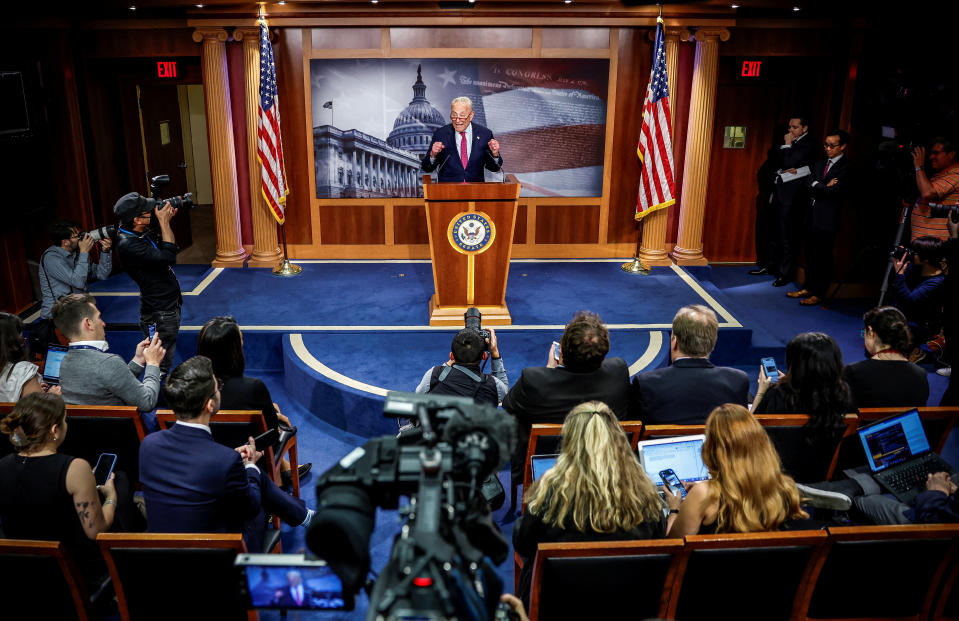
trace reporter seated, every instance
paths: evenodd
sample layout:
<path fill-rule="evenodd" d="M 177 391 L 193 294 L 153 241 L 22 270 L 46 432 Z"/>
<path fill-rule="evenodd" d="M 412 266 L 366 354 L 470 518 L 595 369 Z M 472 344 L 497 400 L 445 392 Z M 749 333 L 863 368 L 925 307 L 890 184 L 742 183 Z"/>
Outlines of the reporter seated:
<path fill-rule="evenodd" d="M 713 410 L 706 422 L 702 456 L 711 478 L 706 481 L 687 486 L 686 498 L 672 494 L 668 486 L 663 486 L 670 512 L 667 537 L 676 538 L 697 534 L 776 531 L 793 520 L 809 518 L 800 506 L 800 495 L 794 480 L 782 472 L 779 456 L 759 422 L 742 405 L 726 404 Z"/>
<path fill-rule="evenodd" d="M 17 452 L 0 459 L 0 518 L 5 536 L 10 538 L 60 541 L 77 563 L 88 583 L 94 586 L 107 571 L 95 541 L 97 534 L 111 530 L 132 531 L 143 530 L 143 521 L 130 496 L 128 483 L 123 473 L 116 472 L 101 486 L 97 486 L 91 465 L 85 460 L 57 453 L 67 434 L 66 409 L 61 396 L 39 392 L 21 398 L 10 413 L 0 423 L 0 431 L 8 435 Z"/>
<path fill-rule="evenodd" d="M 567 416 L 562 428 L 562 451 L 555 465 L 525 491 L 526 512 L 515 524 L 513 532 L 514 549 L 525 559 L 517 593 L 528 605 L 531 583 L 533 560 L 539 543 L 548 542 L 623 540 L 663 538 L 665 531 L 661 502 L 656 489 L 641 466 L 613 411 L 604 402 L 592 401 L 575 406 Z"/>
<path fill-rule="evenodd" d="M 41 377 L 37 365 L 27 361 L 26 343 L 23 336 L 23 324 L 19 316 L 0 311 L 0 402 L 15 402 L 22 396 L 41 391 L 49 391 L 54 394 L 60 394 L 59 386 L 51 387 L 41 382 Z"/>

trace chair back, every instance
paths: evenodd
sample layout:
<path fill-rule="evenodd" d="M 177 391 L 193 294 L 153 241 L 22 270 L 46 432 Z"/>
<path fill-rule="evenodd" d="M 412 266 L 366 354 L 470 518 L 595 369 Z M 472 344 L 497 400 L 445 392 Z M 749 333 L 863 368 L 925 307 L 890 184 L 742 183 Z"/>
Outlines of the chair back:
<path fill-rule="evenodd" d="M 919 407 L 918 412 L 930 446 L 935 453 L 941 454 L 950 433 L 953 428 L 959 420 L 959 407 L 953 406 L 946 407 Z M 836 470 L 840 472 L 845 469 L 863 466 L 866 462 L 864 451 L 857 434 L 853 433 L 851 437 L 845 438 L 840 446 Z M 905 412 L 912 408 L 902 407 L 892 407 L 890 408 L 861 408 L 859 412 L 859 426 L 864 426 L 900 413 Z"/>
<path fill-rule="evenodd" d="M 115 453 L 117 457 L 116 470 L 126 473 L 130 481 L 138 482 L 139 452 L 140 445 L 146 434 L 140 413 L 135 406 L 97 406 L 67 405 L 68 432 L 65 439 L 59 449 L 60 453 L 87 460 L 93 467 L 101 453 Z"/>
<path fill-rule="evenodd" d="M 800 482 L 816 482 L 831 479 L 838 459 L 839 449 L 844 439 L 855 434 L 859 417 L 855 414 L 845 414 L 843 428 L 834 430 L 825 430 L 806 427 L 812 417 L 801 414 L 768 414 L 755 416 L 767 432 L 780 457 L 784 471 Z"/>
<path fill-rule="evenodd" d="M 98 535 L 97 540 L 107 565 L 116 591 L 121 617 L 125 621 L 147 618 L 178 619 L 187 614 L 190 618 L 243 620 L 256 619 L 255 612 L 248 613 L 240 592 L 238 576 L 234 564 L 237 554 L 246 552 L 241 534 L 123 534 L 105 533 Z M 184 579 L 185 570 L 195 579 Z"/>
<path fill-rule="evenodd" d="M 595 618 L 620 619 L 633 618 L 637 619 L 663 617 L 683 545 L 680 539 L 614 542 L 560 543 L 540 544 L 534 560 L 530 605 L 530 619 L 586 619 Z"/>
<path fill-rule="evenodd" d="M 856 619 L 914 619 L 927 618 L 935 594 L 941 583 L 950 560 L 954 557 L 959 536 L 959 524 L 944 525 L 829 527 L 830 540 L 827 546 L 822 569 L 816 580 L 803 618 Z"/>
<path fill-rule="evenodd" d="M 797 531 L 793 532 L 746 533 L 686 536 L 677 579 L 678 586 L 673 588 L 667 618 L 684 619 L 702 619 L 721 618 L 717 608 L 735 611 L 734 617 L 740 619 L 789 620 L 801 597 L 801 588 L 816 572 L 828 534 L 823 531 Z"/>
<path fill-rule="evenodd" d="M 260 410 L 220 410 L 209 423 L 213 439 L 218 443 L 231 448 L 235 448 L 247 443 L 251 436 L 255 438 L 267 430 L 265 419 Z M 270 478 L 276 480 L 275 472 L 276 468 L 272 447 L 264 451 L 264 457 L 256 464 L 267 473 Z M 156 414 L 161 429 L 168 429 L 176 422 L 176 418 L 172 410 L 158 410 Z"/>
<path fill-rule="evenodd" d="M 91 617 L 90 602 L 85 582 L 77 566 L 58 541 L 18 540 L 0 539 L 0 598 L 4 619 L 25 619 L 40 618 L 85 621 Z"/>

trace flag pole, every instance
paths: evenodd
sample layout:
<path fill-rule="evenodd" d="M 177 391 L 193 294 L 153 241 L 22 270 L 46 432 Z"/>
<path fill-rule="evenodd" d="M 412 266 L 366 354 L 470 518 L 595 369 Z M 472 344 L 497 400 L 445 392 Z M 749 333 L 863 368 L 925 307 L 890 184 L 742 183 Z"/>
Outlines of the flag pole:
<path fill-rule="evenodd" d="M 283 261 L 273 269 L 273 274 L 277 276 L 285 276 L 283 277 L 296 276 L 302 272 L 302 267 L 291 263 L 288 258 L 287 241 L 285 231 L 285 223 L 283 224 L 277 224 L 280 230 L 283 250 Z"/>
<path fill-rule="evenodd" d="M 640 259 L 640 253 L 643 225 L 643 220 L 638 220 L 638 231 L 636 247 L 633 259 L 621 265 L 621 270 L 627 273 L 633 274 L 648 275 L 651 269 Z"/>

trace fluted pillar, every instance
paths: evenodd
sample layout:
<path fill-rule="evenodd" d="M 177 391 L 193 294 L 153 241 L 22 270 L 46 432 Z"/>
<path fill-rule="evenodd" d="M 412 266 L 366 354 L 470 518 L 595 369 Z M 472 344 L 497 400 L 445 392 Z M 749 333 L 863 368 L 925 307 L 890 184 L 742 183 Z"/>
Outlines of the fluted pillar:
<path fill-rule="evenodd" d="M 257 156 L 257 129 L 259 113 L 259 82 L 260 78 L 259 65 L 259 28 L 237 28 L 233 34 L 235 40 L 242 42 L 244 62 L 247 141 L 246 147 L 250 173 L 249 180 L 250 203 L 252 214 L 254 244 L 252 254 L 248 265 L 252 267 L 274 267 L 282 258 L 282 253 L 278 245 L 277 224 L 261 191 L 261 164 Z"/>
<path fill-rule="evenodd" d="M 678 265 L 706 265 L 707 261 L 703 254 L 703 231 L 709 167 L 711 152 L 718 66 L 718 42 L 729 40 L 729 30 L 716 28 L 700 28 L 694 35 L 696 45 L 684 163 L 684 174 L 680 210 L 680 218 L 677 242 L 671 255 Z"/>
<path fill-rule="evenodd" d="M 639 254 L 640 259 L 648 265 L 668 265 L 672 263 L 666 251 L 666 239 L 669 208 L 663 208 L 643 218 L 642 233 Z M 670 127 L 675 129 L 678 75 L 678 58 L 680 41 L 687 41 L 690 36 L 689 30 L 666 29 L 665 36 L 667 75 L 670 106 Z M 671 136 L 673 147 L 673 178 L 676 178 L 675 170 L 678 159 L 675 152 L 675 130 Z M 655 38 L 655 29 L 650 33 Z"/>
<path fill-rule="evenodd" d="M 202 43 L 203 80 L 209 144 L 217 245 L 215 258 L 212 264 L 216 267 L 242 267 L 247 256 L 242 246 L 240 232 L 236 169 L 226 52 L 225 44 L 229 36 L 225 30 L 217 28 L 195 30 L 192 35 L 195 42 Z"/>

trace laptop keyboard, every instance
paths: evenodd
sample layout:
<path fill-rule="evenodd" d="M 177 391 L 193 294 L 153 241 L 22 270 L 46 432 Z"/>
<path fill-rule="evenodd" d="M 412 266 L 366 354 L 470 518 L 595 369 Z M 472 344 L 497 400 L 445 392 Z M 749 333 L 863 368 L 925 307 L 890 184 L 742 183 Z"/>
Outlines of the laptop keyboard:
<path fill-rule="evenodd" d="M 932 452 L 921 458 L 899 467 L 895 467 L 882 474 L 882 481 L 896 492 L 903 493 L 920 484 L 924 484 L 929 474 L 945 470 L 943 463 L 940 457 Z"/>

